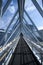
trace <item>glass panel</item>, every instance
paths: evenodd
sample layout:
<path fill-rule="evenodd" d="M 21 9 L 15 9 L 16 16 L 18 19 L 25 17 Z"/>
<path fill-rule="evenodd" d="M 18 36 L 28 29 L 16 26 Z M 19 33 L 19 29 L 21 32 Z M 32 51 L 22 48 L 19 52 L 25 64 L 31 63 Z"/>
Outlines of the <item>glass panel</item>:
<path fill-rule="evenodd" d="M 4 7 L 8 0 L 2 0 L 2 7 Z"/>
<path fill-rule="evenodd" d="M 42 0 L 36 0 L 40 7 L 43 9 L 43 7 Z"/>
<path fill-rule="evenodd" d="M 36 36 L 39 37 L 39 35 L 36 30 L 34 26 L 26 15 L 26 13 L 24 19 L 26 16 L 26 21 L 24 21 L 28 28 L 32 31 L 33 31 Z M 29 21 L 29 22 L 28 23 L 28 21 Z M 37 34 L 36 35 L 36 33 L 37 33 Z"/>
<path fill-rule="evenodd" d="M 0 17 L 0 28 L 2 30 L 1 33 L 4 30 L 4 33 L 1 39 L 0 39 L 0 45 L 3 45 L 8 38 L 11 35 L 11 33 L 7 32 L 6 35 L 5 34 L 7 28 L 9 24 L 10 23 L 17 10 L 18 10 L 18 3 L 17 3 L 17 0 L 13 0 L 11 2 L 9 5 L 3 16 L 2 17 Z M 10 27 L 9 30 L 11 30 L 12 27 L 13 27 L 13 24 L 16 22 L 16 19 L 19 17 L 19 14 L 17 14 L 12 24 Z M 6 4 L 7 1 L 4 0 L 5 4 Z M 6 40 L 4 39 L 6 36 L 7 35 L 7 37 Z M 5 5 L 3 5 L 3 8 Z M 2 39 L 3 38 L 3 40 Z M 4 40 L 4 42 L 3 41 Z M 0 34 L 1 35 L 1 34 Z M 0 36 L 1 37 L 1 36 Z"/>
<path fill-rule="evenodd" d="M 9 29 L 9 31 L 14 30 L 12 29 L 14 25 L 15 26 L 16 23 L 16 26 L 19 21 L 17 21 L 19 17 L 19 13 L 18 13 L 14 20 Z"/>
<path fill-rule="evenodd" d="M 4 7 L 8 0 L 2 0 L 2 7 Z"/>
<path fill-rule="evenodd" d="M 43 29 L 43 19 L 40 14 L 37 10 L 35 6 L 34 5 L 31 0 L 26 0 L 25 3 L 25 9 L 32 20 L 35 24 L 39 30 L 42 29 Z"/>
<path fill-rule="evenodd" d="M 0 29 L 5 29 L 5 31 L 12 18 L 15 14 L 18 8 L 17 0 L 12 1 L 14 0 L 12 0 L 9 6 L 4 14 L 2 18 L 0 18 Z M 3 1 L 6 3 L 6 1 L 4 0 Z M 4 5 L 3 4 L 3 6 L 4 6 Z"/>
<path fill-rule="evenodd" d="M 25 13 L 24 11 L 24 17 L 26 21 L 24 22 L 27 22 L 27 26 L 28 24 L 31 25 L 33 24 L 31 22 Z"/>

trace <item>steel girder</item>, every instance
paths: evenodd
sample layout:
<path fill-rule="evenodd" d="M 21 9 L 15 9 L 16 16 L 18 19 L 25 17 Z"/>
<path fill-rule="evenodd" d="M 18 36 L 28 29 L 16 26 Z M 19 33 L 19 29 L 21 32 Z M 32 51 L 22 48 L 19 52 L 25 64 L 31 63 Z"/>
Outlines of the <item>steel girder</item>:
<path fill-rule="evenodd" d="M 26 23 L 26 26 L 29 28 L 29 26 L 27 26 L 28 23 L 27 22 L 25 18 L 23 16 L 23 18 Z M 35 36 L 38 37 L 37 36 L 32 29 L 30 29 Z M 39 38 L 37 38 L 37 39 L 38 39 Z"/>
<path fill-rule="evenodd" d="M 6 11 L 12 0 L 8 0 L 3 9 L 2 16 L 3 16 Z"/>
<path fill-rule="evenodd" d="M 28 23 L 28 22 L 23 16 L 23 20 L 26 22 L 26 26 L 27 24 L 29 25 L 27 26 L 29 27 L 30 26 L 34 26 L 31 24 L 29 24 Z"/>
<path fill-rule="evenodd" d="M 33 41 L 36 42 L 37 41 L 34 37 L 27 29 L 24 25 L 23 28 L 23 29 L 26 35 L 26 37 Z M 23 35 L 24 35 L 24 34 L 23 33 Z M 35 40 L 33 40 L 33 39 L 34 39 Z"/>
<path fill-rule="evenodd" d="M 18 4 L 19 14 L 20 20 L 22 20 L 24 9 L 24 4 L 25 0 L 18 0 Z"/>
<path fill-rule="evenodd" d="M 32 37 L 37 41 L 36 38 L 33 36 L 32 32 L 28 29 L 27 28 L 26 25 L 23 24 L 24 25 L 24 29 L 26 29 L 25 32 L 26 33 L 26 31 L 31 34 L 31 36 L 29 35 L 30 38 L 32 38 Z M 32 36 L 32 37 L 31 37 Z M 32 40 L 32 39 L 31 40 Z"/>
<path fill-rule="evenodd" d="M 4 45 L 5 46 L 13 35 L 17 30 L 19 28 L 20 24 L 18 25 L 17 26 L 10 36 L 7 40 Z"/>
<path fill-rule="evenodd" d="M 31 38 L 30 35 L 27 34 L 28 33 L 27 31 L 26 28 L 23 27 L 23 29 L 22 29 L 23 31 L 22 31 L 23 36 L 26 36 L 27 38 L 29 38 L 29 39 Z M 25 35 L 24 35 L 25 34 Z M 32 39 L 31 40 L 32 40 Z"/>
<path fill-rule="evenodd" d="M 16 28 L 19 23 L 19 21 L 18 23 L 19 17 L 16 22 L 16 24 L 15 22 L 12 28 L 12 29 L 10 36 L 12 33 Z M 7 37 L 7 39 L 8 39 L 8 38 Z M 6 41 L 7 41 L 7 40 L 6 39 Z"/>
<path fill-rule="evenodd" d="M 28 31 L 29 32 L 30 32 L 32 36 L 36 39 L 38 44 L 40 44 L 40 42 L 34 34 L 27 26 L 23 24 L 26 28 Z"/>
<path fill-rule="evenodd" d="M 42 7 L 43 5 L 43 0 L 42 1 Z"/>
<path fill-rule="evenodd" d="M 30 20 L 30 21 L 33 25 L 38 33 L 41 39 L 43 40 L 42 37 L 41 33 L 39 32 L 36 26 L 30 17 L 26 11 L 25 9 L 24 11 L 25 13 Z"/>
<path fill-rule="evenodd" d="M 14 30 L 17 26 L 19 24 L 18 19 L 19 21 L 19 17 L 16 22 L 16 23 L 13 24 L 12 30 Z"/>
<path fill-rule="evenodd" d="M 1 15 L 2 10 L 1 12 L 2 9 L 2 0 L 0 0 L 0 17 Z"/>
<path fill-rule="evenodd" d="M 18 0 L 18 4 L 19 16 L 19 20 L 21 24 L 20 25 L 20 32 L 21 30 L 23 18 L 24 6 L 24 4 L 25 0 Z"/>
<path fill-rule="evenodd" d="M 2 43 L 2 41 L 3 41 L 5 36 L 7 33 L 10 26 L 13 22 L 14 19 L 18 12 L 18 10 L 17 10 L 12 19 L 11 20 L 11 21 L 8 26 L 5 32 L 4 36 L 1 41 L 0 43 Z"/>
<path fill-rule="evenodd" d="M 40 6 L 37 2 L 36 0 L 31 0 L 37 9 L 43 18 L 43 11 Z M 43 0 L 42 1 L 43 3 Z"/>

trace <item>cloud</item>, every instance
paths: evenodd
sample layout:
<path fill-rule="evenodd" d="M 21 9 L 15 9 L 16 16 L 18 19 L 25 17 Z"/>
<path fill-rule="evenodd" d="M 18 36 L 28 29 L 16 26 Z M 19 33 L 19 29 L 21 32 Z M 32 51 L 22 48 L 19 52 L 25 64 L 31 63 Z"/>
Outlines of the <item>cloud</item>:
<path fill-rule="evenodd" d="M 4 29 L 5 28 L 5 24 L 3 20 L 1 18 L 0 21 L 0 29 Z"/>
<path fill-rule="evenodd" d="M 8 10 L 9 10 L 13 15 L 15 11 L 15 7 L 13 6 L 9 6 Z"/>
<path fill-rule="evenodd" d="M 12 5 L 13 5 L 13 1 L 9 4 Z"/>
<path fill-rule="evenodd" d="M 34 11 L 36 8 L 34 6 L 28 7 L 28 5 L 26 9 L 25 7 L 26 11 Z"/>
<path fill-rule="evenodd" d="M 25 9 L 28 11 L 34 11 L 36 9 L 31 0 L 26 0 L 25 3 Z"/>
<path fill-rule="evenodd" d="M 43 30 L 43 27 L 41 26 L 42 27 L 38 27 L 38 30 Z"/>

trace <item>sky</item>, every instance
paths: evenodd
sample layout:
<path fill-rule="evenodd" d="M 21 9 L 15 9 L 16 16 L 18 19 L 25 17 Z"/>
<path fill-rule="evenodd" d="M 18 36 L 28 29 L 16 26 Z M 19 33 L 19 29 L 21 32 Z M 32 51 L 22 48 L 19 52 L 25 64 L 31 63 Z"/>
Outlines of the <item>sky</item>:
<path fill-rule="evenodd" d="M 31 0 L 26 0 L 25 3 L 25 9 L 31 18 L 32 20 L 35 24 L 39 30 L 42 29 L 43 29 L 43 18 L 38 11 L 34 5 Z M 41 0 L 37 0 L 37 1 L 41 8 L 42 7 L 43 9 L 42 4 Z"/>
<path fill-rule="evenodd" d="M 18 9 L 17 0 L 12 1 L 14 0 L 12 0 L 9 6 L 4 14 L 2 18 L 0 16 L 0 28 L 2 29 L 6 29 L 8 25 L 13 17 L 17 9 Z M 4 7 L 7 1 L 8 0 L 3 0 L 3 6 L 1 7 Z M 17 19 L 17 18 L 18 17 L 14 18 Z M 14 19 L 14 21 L 15 21 L 15 20 Z"/>
<path fill-rule="evenodd" d="M 43 29 L 43 18 L 38 11 L 34 5 L 31 0 L 26 0 L 25 3 L 25 10 L 26 10 L 28 14 L 31 18 L 39 30 L 42 29 Z M 3 17 L 1 18 L 0 19 L 0 28 L 2 29 L 6 29 L 12 18 L 18 8 L 17 0 L 12 0 L 12 1 L 6 11 Z M 38 3 L 42 9 L 43 9 L 41 0 L 37 0 Z M 3 6 L 1 7 L 4 7 L 7 1 L 8 0 L 3 0 Z M 23 16 L 26 17 L 28 23 L 31 21 L 29 20 L 28 20 L 26 15 Z M 16 19 L 16 18 L 15 17 L 15 19 Z"/>

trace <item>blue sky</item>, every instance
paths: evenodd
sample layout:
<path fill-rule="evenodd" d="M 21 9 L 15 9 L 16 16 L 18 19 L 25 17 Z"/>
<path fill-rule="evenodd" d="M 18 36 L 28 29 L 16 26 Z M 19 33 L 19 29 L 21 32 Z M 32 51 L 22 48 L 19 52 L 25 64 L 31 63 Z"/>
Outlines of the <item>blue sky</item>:
<path fill-rule="evenodd" d="M 33 4 L 31 0 L 26 0 L 25 3 L 25 9 L 31 18 L 32 19 L 39 30 L 42 29 L 43 29 L 43 19 L 40 14 L 37 10 L 35 6 Z M 17 0 L 12 0 L 12 1 L 7 9 L 7 10 L 2 18 L 0 18 L 0 28 L 3 29 L 3 28 L 6 29 L 12 18 L 14 14 L 18 8 Z M 37 0 L 38 3 L 42 9 L 43 9 L 41 0 Z M 7 1 L 8 0 L 3 0 L 3 7 L 4 7 Z M 28 23 L 31 21 L 27 19 Z M 24 17 L 26 17 L 27 18 L 25 14 Z"/>
<path fill-rule="evenodd" d="M 33 4 L 31 0 L 26 0 L 25 3 L 25 9 L 35 24 L 39 30 L 42 29 L 43 29 L 43 18 L 40 14 L 36 8 Z M 41 0 L 37 0 L 38 3 L 42 9 L 43 9 Z"/>
<path fill-rule="evenodd" d="M 4 14 L 2 18 L 0 18 L 0 28 L 2 29 L 6 29 L 11 20 L 15 13 L 18 8 L 17 1 L 17 0 L 12 1 L 14 0 L 12 0 L 9 6 Z M 1 7 L 4 7 L 7 1 L 8 0 L 3 0 L 3 6 Z M 16 16 L 16 18 L 17 18 L 17 17 Z"/>

